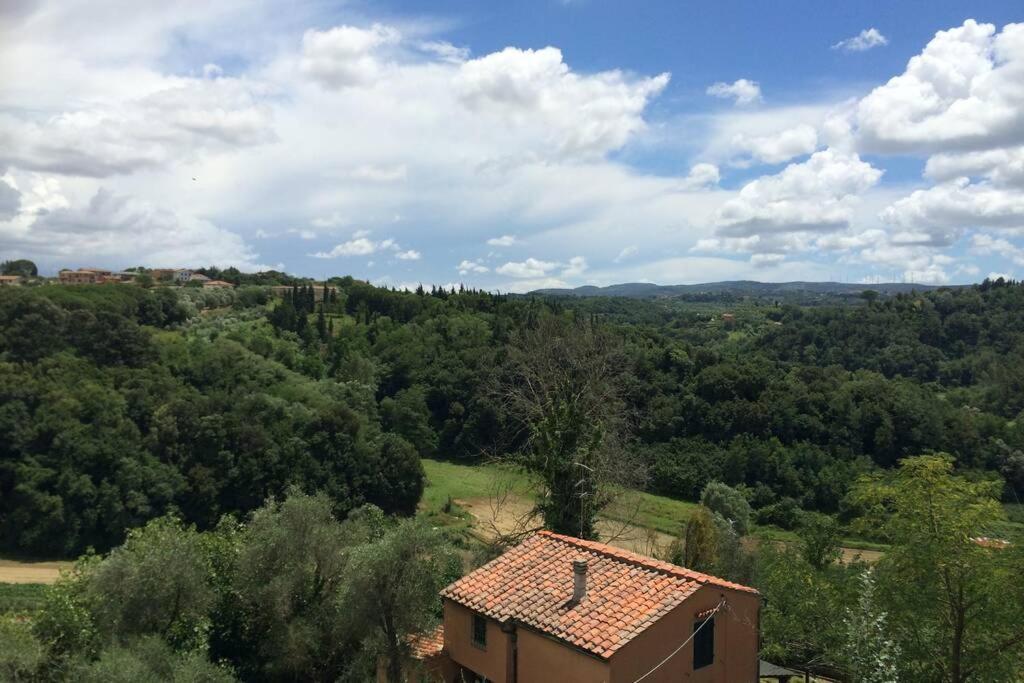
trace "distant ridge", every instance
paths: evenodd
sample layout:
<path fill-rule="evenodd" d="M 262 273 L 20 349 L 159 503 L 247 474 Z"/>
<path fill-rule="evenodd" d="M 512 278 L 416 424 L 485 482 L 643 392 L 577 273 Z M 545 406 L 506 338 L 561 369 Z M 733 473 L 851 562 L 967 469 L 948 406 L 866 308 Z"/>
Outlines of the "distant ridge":
<path fill-rule="evenodd" d="M 887 295 L 913 291 L 925 291 L 939 288 L 939 286 L 907 283 L 858 284 L 833 282 L 808 282 L 800 281 L 780 283 L 768 283 L 744 280 L 684 285 L 660 285 L 648 283 L 626 283 L 602 287 L 592 286 L 583 286 L 575 288 L 554 288 L 533 290 L 530 294 L 553 296 L 594 297 L 659 298 L 687 295 L 714 294 L 729 294 L 743 296 L 766 296 L 804 294 L 813 295 L 840 295 L 855 296 L 866 290 L 872 290 Z"/>

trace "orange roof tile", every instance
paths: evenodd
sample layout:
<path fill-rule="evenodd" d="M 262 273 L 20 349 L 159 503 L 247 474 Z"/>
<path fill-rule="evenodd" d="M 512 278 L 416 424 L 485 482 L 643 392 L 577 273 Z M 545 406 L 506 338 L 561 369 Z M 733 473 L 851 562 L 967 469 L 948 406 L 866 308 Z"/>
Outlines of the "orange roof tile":
<path fill-rule="evenodd" d="M 444 646 L 444 636 L 443 623 L 430 632 L 413 636 L 408 640 L 413 658 L 420 660 L 425 660 L 440 654 Z"/>
<path fill-rule="evenodd" d="M 679 605 L 704 585 L 755 593 L 754 589 L 600 543 L 542 531 L 480 568 L 443 589 L 441 595 L 500 622 L 514 620 L 606 659 L 653 623 Z M 577 559 L 587 559 L 587 594 L 579 604 L 570 604 L 574 583 L 572 562 Z"/>

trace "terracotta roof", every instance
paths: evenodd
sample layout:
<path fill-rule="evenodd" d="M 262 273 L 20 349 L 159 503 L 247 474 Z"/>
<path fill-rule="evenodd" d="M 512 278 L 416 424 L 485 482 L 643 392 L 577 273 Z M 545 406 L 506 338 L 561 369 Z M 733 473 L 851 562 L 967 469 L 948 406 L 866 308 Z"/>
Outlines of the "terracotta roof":
<path fill-rule="evenodd" d="M 440 654 L 444 646 L 444 634 L 443 623 L 430 632 L 413 636 L 409 640 L 412 657 L 419 660 L 425 660 Z"/>
<path fill-rule="evenodd" d="M 440 595 L 500 622 L 514 620 L 606 659 L 644 630 L 684 601 L 705 584 L 757 594 L 754 589 L 599 543 L 542 531 L 480 568 L 445 588 Z M 578 559 L 587 560 L 587 594 L 579 604 L 570 604 L 574 581 L 572 562 Z"/>

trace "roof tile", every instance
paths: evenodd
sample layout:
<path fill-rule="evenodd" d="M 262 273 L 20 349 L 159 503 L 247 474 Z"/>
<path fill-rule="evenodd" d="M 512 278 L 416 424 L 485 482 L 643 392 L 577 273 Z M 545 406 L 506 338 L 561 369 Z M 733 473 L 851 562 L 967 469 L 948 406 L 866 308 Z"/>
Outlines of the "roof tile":
<path fill-rule="evenodd" d="M 755 589 L 599 543 L 542 531 L 480 568 L 445 588 L 441 595 L 502 622 L 513 619 L 540 631 L 559 638 L 606 659 L 661 617 L 671 611 L 703 585 L 754 593 Z M 587 559 L 587 597 L 578 604 L 572 604 L 573 580 L 572 562 L 577 559 Z"/>

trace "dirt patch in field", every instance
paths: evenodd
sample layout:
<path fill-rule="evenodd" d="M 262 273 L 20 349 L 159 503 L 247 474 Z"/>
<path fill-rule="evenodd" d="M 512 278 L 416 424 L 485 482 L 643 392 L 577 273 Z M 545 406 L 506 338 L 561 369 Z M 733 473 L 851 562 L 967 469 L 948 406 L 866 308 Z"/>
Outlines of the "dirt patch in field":
<path fill-rule="evenodd" d="M 473 516 L 476 532 L 488 540 L 501 536 L 508 536 L 543 527 L 538 516 L 532 515 L 533 505 L 521 497 L 509 494 L 498 502 L 493 498 L 486 497 L 457 500 L 453 501 Z M 647 556 L 664 557 L 670 545 L 675 539 L 667 534 L 635 525 L 602 518 L 598 523 L 597 528 L 601 539 L 608 544 Z M 882 557 L 882 553 L 874 550 L 863 550 L 843 547 L 841 551 L 841 561 L 848 564 L 858 559 L 870 563 L 875 563 Z M 748 537 L 742 540 L 748 548 L 756 545 L 757 538 Z"/>
<path fill-rule="evenodd" d="M 536 516 L 531 514 L 533 505 L 521 498 L 509 496 L 499 504 L 489 498 L 460 499 L 455 502 L 474 517 L 476 530 L 487 539 L 492 539 L 500 535 L 510 535 L 541 528 L 541 520 Z M 597 528 L 601 539 L 608 544 L 645 555 L 661 556 L 673 540 L 670 535 L 629 524 L 612 520 L 603 519 L 598 522 Z"/>
<path fill-rule="evenodd" d="M 70 570 L 74 563 L 66 561 L 52 561 L 28 562 L 0 559 L 0 583 L 29 584 L 52 584 L 58 579 L 62 570 Z"/>

